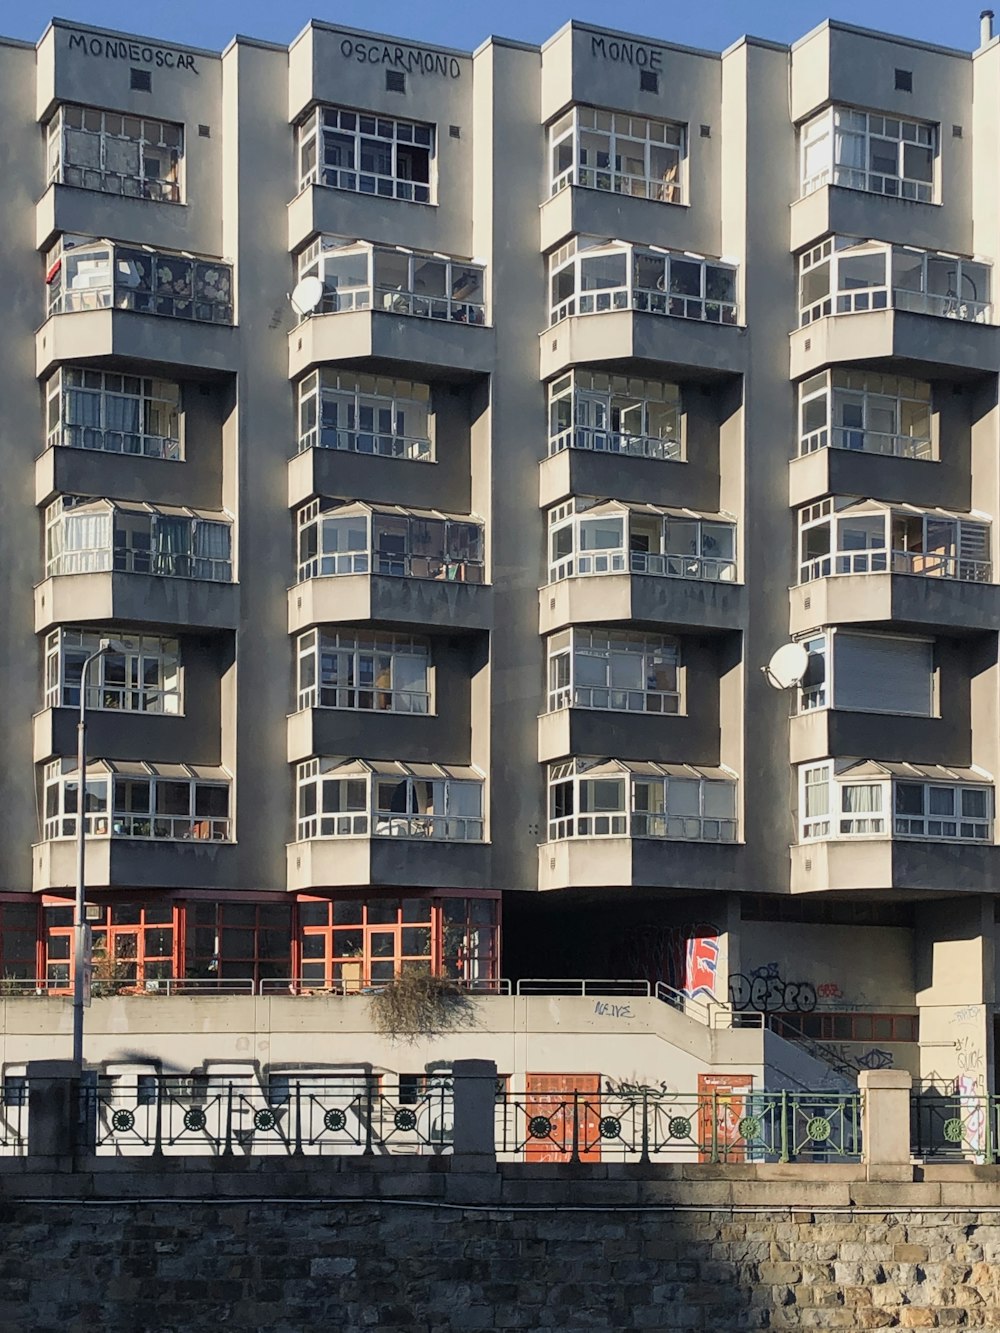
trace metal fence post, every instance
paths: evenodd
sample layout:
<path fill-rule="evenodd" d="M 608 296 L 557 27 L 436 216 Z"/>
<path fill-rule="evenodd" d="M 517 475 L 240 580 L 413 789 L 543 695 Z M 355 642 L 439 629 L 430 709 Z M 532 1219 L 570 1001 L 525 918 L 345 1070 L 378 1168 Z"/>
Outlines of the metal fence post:
<path fill-rule="evenodd" d="M 717 1164 L 719 1160 L 718 1137 L 718 1090 L 714 1087 L 711 1092 L 711 1140 L 710 1161 Z"/>
<path fill-rule="evenodd" d="M 373 1155 L 373 1127 L 374 1093 L 372 1077 L 370 1075 L 366 1081 L 365 1112 L 365 1145 L 363 1155 L 368 1156 Z"/>
<path fill-rule="evenodd" d="M 301 1083 L 296 1079 L 295 1086 L 295 1144 L 294 1151 L 295 1155 L 303 1155 L 302 1132 L 301 1105 Z"/>
<path fill-rule="evenodd" d="M 780 1162 L 785 1163 L 789 1162 L 788 1103 L 787 1090 L 781 1089 L 780 1125 Z"/>
<path fill-rule="evenodd" d="M 572 1140 L 570 1161 L 578 1163 L 580 1161 L 579 1142 L 579 1091 L 574 1088 L 573 1095 L 572 1124 Z"/>
<path fill-rule="evenodd" d="M 641 1152 L 640 1161 L 647 1164 L 650 1160 L 649 1140 L 648 1103 L 648 1094 L 644 1088 L 642 1095 L 642 1116 L 641 1139 Z"/>
<path fill-rule="evenodd" d="M 162 1075 L 158 1073 L 156 1077 L 156 1098 L 154 1128 L 154 1143 L 153 1148 L 154 1154 L 162 1154 L 163 1149 L 162 1138 L 163 1085 Z"/>
<path fill-rule="evenodd" d="M 224 1155 L 231 1155 L 232 1151 L 232 1116 L 233 1094 L 233 1085 L 231 1081 L 227 1084 L 226 1109 L 226 1121 L 224 1151 Z"/>

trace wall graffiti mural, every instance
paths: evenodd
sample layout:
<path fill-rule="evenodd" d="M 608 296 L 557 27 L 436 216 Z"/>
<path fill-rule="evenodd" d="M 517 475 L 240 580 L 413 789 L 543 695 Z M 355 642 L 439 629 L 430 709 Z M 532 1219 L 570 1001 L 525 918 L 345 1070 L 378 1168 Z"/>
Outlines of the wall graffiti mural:
<path fill-rule="evenodd" d="M 721 955 L 720 928 L 709 922 L 692 922 L 678 926 L 661 926 L 648 923 L 634 927 L 629 931 L 620 960 L 619 975 L 665 982 L 689 998 L 722 998 L 716 996 L 719 960 Z"/>
<path fill-rule="evenodd" d="M 778 962 L 773 962 L 757 967 L 746 974 L 740 973 L 729 975 L 729 996 L 733 1008 L 739 1011 L 749 1010 L 762 1013 L 810 1013 L 817 1008 L 817 993 L 814 984 L 804 980 L 792 981 L 785 980 L 781 975 Z"/>

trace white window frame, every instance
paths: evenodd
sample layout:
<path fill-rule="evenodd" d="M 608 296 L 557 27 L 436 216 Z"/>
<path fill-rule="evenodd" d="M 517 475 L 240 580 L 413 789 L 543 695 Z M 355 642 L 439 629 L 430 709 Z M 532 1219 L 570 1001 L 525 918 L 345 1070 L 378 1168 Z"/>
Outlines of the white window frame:
<path fill-rule="evenodd" d="M 101 641 L 108 638 L 124 647 L 125 653 L 105 653 L 95 659 L 89 671 L 86 706 L 89 711 L 118 711 L 179 716 L 183 714 L 183 671 L 180 645 L 178 639 L 142 635 L 112 627 L 98 631 L 72 627 L 60 627 L 46 637 L 45 660 L 45 708 L 79 708 L 79 681 L 69 681 L 67 670 L 67 654 L 73 654 L 82 663 L 86 657 L 98 651 Z M 150 679 L 155 671 L 155 683 Z"/>
<path fill-rule="evenodd" d="M 843 236 L 829 237 L 799 256 L 799 327 L 803 327 L 828 316 L 890 309 L 983 324 L 995 323 L 991 298 L 993 262 L 977 256 L 971 257 Z"/>
<path fill-rule="evenodd" d="M 928 710 L 924 711 L 851 707 L 846 711 L 882 715 L 920 717 L 938 717 L 938 670 L 934 639 L 921 636 L 875 633 L 852 627 L 829 627 L 799 641 L 816 666 L 808 669 L 804 680 L 795 691 L 796 712 L 800 715 L 821 710 L 846 708 L 837 698 L 836 639 L 841 632 L 847 636 L 932 645 Z M 821 677 L 811 684 L 810 675 Z"/>
<path fill-rule="evenodd" d="M 689 252 L 672 251 L 655 245 L 644 246 L 577 235 L 549 256 L 550 327 L 571 316 L 630 310 L 719 324 L 736 325 L 738 269 L 734 263 Z M 606 273 L 599 272 L 603 263 Z"/>
<path fill-rule="evenodd" d="M 821 578 L 853 574 L 890 573 L 987 583 L 992 581 L 991 532 L 989 523 L 940 512 L 890 505 L 858 509 L 850 499 L 835 496 L 799 510 L 799 585 Z M 840 533 L 847 527 L 860 531 L 868 525 L 881 526 L 881 541 L 863 547 L 844 541 Z M 806 557 L 808 534 L 824 526 L 830 530 L 826 553 Z M 923 536 L 916 546 L 897 546 L 899 525 L 919 523 Z M 953 534 L 946 551 L 935 544 L 930 535 L 932 524 Z"/>
<path fill-rule="evenodd" d="M 687 203 L 687 128 L 678 123 L 584 106 L 575 106 L 549 127 L 550 194 L 554 195 L 570 185 L 628 195 L 662 203 L 683 204 Z M 659 174 L 654 170 L 653 159 L 658 152 L 667 160 Z"/>
<path fill-rule="evenodd" d="M 567 578 L 627 573 L 720 582 L 736 582 L 736 524 L 724 517 L 709 517 L 690 511 L 669 511 L 653 505 L 631 506 L 614 502 L 608 504 L 577 497 L 549 510 L 549 583 L 555 583 Z M 619 536 L 613 545 L 592 543 L 589 531 L 599 532 L 602 524 L 610 534 L 617 524 Z M 652 542 L 648 550 L 633 549 L 639 534 Z M 720 547 L 727 545 L 732 555 L 718 555 Z M 694 540 L 685 538 L 692 531 Z"/>
<path fill-rule="evenodd" d="M 299 451 L 322 448 L 422 462 L 435 462 L 435 454 L 431 426 L 431 392 L 428 384 L 323 367 L 304 378 L 298 385 Z"/>
<path fill-rule="evenodd" d="M 376 764 L 363 761 L 315 758 L 301 762 L 296 769 L 296 838 L 300 841 L 349 837 L 388 837 L 449 842 L 483 842 L 485 837 L 483 806 L 485 785 L 480 775 L 470 776 L 441 765 Z M 391 783 L 395 798 L 402 787 L 404 811 L 379 808 L 379 786 Z M 422 809 L 430 790 L 430 809 Z M 460 808 L 475 805 L 473 814 Z"/>
<path fill-rule="evenodd" d="M 390 712 L 415 715 L 433 714 L 431 655 L 430 640 L 407 634 L 330 627 L 313 629 L 299 636 L 297 646 L 298 709 L 317 707 L 354 711 Z M 403 687 L 404 667 L 423 670 L 423 689 Z M 334 657 L 347 666 L 346 684 L 330 678 L 326 665 Z"/>
<path fill-rule="evenodd" d="M 939 127 L 933 124 L 877 112 L 830 106 L 804 123 L 800 129 L 801 198 L 826 185 L 831 185 L 926 203 L 939 202 L 939 172 L 938 167 Z M 921 174 L 911 175 L 908 169 L 908 149 L 929 157 L 930 179 Z M 896 158 L 895 170 L 873 169 L 872 153 L 877 149 Z M 851 162 L 847 148 L 851 145 L 858 149 L 856 162 Z"/>
<path fill-rule="evenodd" d="M 47 125 L 47 181 L 116 195 L 176 204 L 183 202 L 184 125 L 159 119 L 68 104 L 62 104 Z M 89 163 L 71 161 L 77 140 L 92 143 L 97 162 Z M 123 156 L 129 144 L 135 150 L 134 168 L 126 171 Z"/>
<path fill-rule="evenodd" d="M 76 448 L 177 461 L 184 460 L 180 385 L 169 381 L 74 366 L 63 366 L 47 381 L 47 446 Z M 81 393 L 96 401 L 96 421 L 93 425 L 70 421 L 72 397 Z M 115 424 L 114 399 L 122 399 L 135 404 L 139 422 L 139 430 L 128 431 Z M 167 434 L 155 433 L 147 429 L 157 417 L 171 428 Z"/>
<path fill-rule="evenodd" d="M 548 708 L 549 712 L 567 708 L 581 708 L 678 716 L 683 710 L 683 676 L 680 641 L 676 637 L 644 634 L 636 631 L 575 627 L 549 637 L 547 642 Z M 619 658 L 638 664 L 638 673 L 643 683 L 639 688 L 614 686 L 611 682 L 614 662 Z M 601 685 L 581 684 L 578 680 L 583 658 L 605 670 L 605 683 Z M 662 675 L 668 681 L 672 672 L 673 688 L 656 688 L 657 678 Z"/>
<path fill-rule="evenodd" d="M 402 246 L 377 245 L 323 234 L 315 239 L 297 256 L 298 278 L 318 277 L 323 284 L 324 295 L 312 315 L 372 309 L 388 313 L 476 325 L 487 324 L 486 265 L 480 260 L 419 251 Z"/>
<path fill-rule="evenodd" d="M 624 456 L 652 458 L 661 461 L 685 461 L 685 446 L 681 389 L 678 384 L 577 368 L 549 385 L 549 429 L 548 452 L 551 458 L 566 449 L 581 449 Z"/>
<path fill-rule="evenodd" d="M 86 773 L 87 809 L 85 813 L 85 831 L 87 836 L 144 841 L 216 842 L 231 841 L 231 814 L 232 784 L 229 780 L 210 779 L 183 765 L 172 767 L 170 772 L 158 773 L 154 765 L 142 765 L 142 772 L 117 772 L 112 764 L 89 764 Z M 78 779 L 75 761 L 56 759 L 45 766 L 43 776 L 43 838 L 47 841 L 76 837 Z M 188 786 L 188 812 L 182 815 L 156 813 L 158 784 Z M 131 783 L 149 783 L 149 811 L 129 810 L 127 801 L 122 798 L 125 785 Z M 198 812 L 199 798 L 209 790 L 226 792 L 226 815 Z"/>
<path fill-rule="evenodd" d="M 378 197 L 427 204 L 436 203 L 436 131 L 432 124 L 328 105 L 315 107 L 298 127 L 297 134 L 301 190 L 312 184 Z M 406 153 L 427 153 L 427 182 L 422 182 L 400 172 Z M 388 171 L 379 170 L 378 165 L 363 169 L 365 154 L 373 150 L 389 154 Z M 349 161 L 325 163 L 327 155 L 334 156 L 339 141 L 339 149 L 347 152 Z"/>
<path fill-rule="evenodd" d="M 601 761 L 575 758 L 548 765 L 547 796 L 547 834 L 549 842 L 599 837 L 650 838 L 660 840 L 734 843 L 737 839 L 737 779 L 708 774 L 692 766 L 666 766 L 647 763 L 634 772 L 625 761 Z M 694 784 L 697 789 L 697 812 L 672 812 L 670 796 L 671 783 L 682 784 L 686 793 Z M 709 798 L 719 795 L 721 787 L 731 794 L 732 815 L 722 815 L 708 811 Z"/>
<path fill-rule="evenodd" d="M 937 462 L 932 426 L 932 389 L 929 383 L 905 377 L 852 368 L 835 368 L 822 371 L 799 384 L 799 455 L 804 456 L 828 447 Z M 913 425 L 921 412 L 927 413 L 921 429 L 907 433 L 901 430 L 906 415 Z M 878 413 L 892 415 L 894 430 L 875 430 L 876 424 L 884 424 Z M 853 408 L 860 416 L 860 424 L 843 424 L 846 408 Z"/>
<path fill-rule="evenodd" d="M 332 505 L 317 499 L 300 508 L 297 517 L 298 555 L 297 582 L 303 582 L 311 578 L 373 573 L 384 576 L 429 579 L 437 581 L 480 583 L 485 581 L 485 527 L 476 517 L 445 514 L 439 511 L 415 511 L 396 506 Z M 380 527 L 405 524 L 404 547 L 378 548 Z M 431 523 L 443 524 L 443 546 L 432 551 L 421 549 L 420 530 Z M 346 532 L 349 544 L 340 550 L 339 543 L 328 538 L 339 529 Z"/>
<path fill-rule="evenodd" d="M 80 573 L 119 572 L 232 583 L 232 524 L 228 516 L 189 509 L 65 495 L 52 502 L 45 510 L 46 577 Z M 187 534 L 187 551 L 169 551 L 170 525 L 181 521 Z M 145 541 L 134 540 L 141 534 Z"/>
<path fill-rule="evenodd" d="M 843 776 L 837 775 L 834 761 L 799 766 L 799 842 L 879 839 L 922 840 L 992 844 L 995 799 L 993 784 L 916 777 L 910 778 L 889 774 L 852 778 L 849 770 Z M 899 786 L 921 788 L 923 795 L 921 812 L 912 814 L 897 810 Z M 806 790 L 810 786 L 826 786 L 828 794 L 827 809 L 806 816 Z M 963 795 L 967 791 L 986 796 L 987 815 L 962 815 Z M 929 812 L 931 791 L 954 793 L 954 813 Z"/>

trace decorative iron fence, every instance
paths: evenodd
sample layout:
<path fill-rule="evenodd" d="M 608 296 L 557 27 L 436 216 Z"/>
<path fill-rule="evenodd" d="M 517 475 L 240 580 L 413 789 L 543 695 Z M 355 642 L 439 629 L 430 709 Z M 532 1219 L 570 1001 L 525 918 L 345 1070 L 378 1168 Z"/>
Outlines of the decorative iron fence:
<path fill-rule="evenodd" d="M 939 1090 L 917 1094 L 911 1100 L 911 1151 L 913 1156 L 928 1161 L 947 1159 L 970 1160 L 984 1164 L 997 1163 L 1000 1140 L 1000 1097 L 960 1091 L 952 1093 Z"/>
<path fill-rule="evenodd" d="M 374 1081 L 362 1077 L 303 1081 L 282 1077 L 264 1086 L 249 1081 L 140 1075 L 132 1078 L 101 1077 L 83 1088 L 83 1115 L 92 1147 L 98 1154 L 124 1156 L 158 1153 L 181 1155 L 265 1155 L 338 1154 L 342 1155 L 439 1154 L 451 1151 L 454 1119 L 451 1079 L 430 1077 L 424 1089 L 393 1098 L 382 1094 Z"/>
<path fill-rule="evenodd" d="M 860 1095 L 831 1092 L 758 1092 L 729 1088 L 696 1093 L 666 1093 L 654 1090 L 632 1091 L 632 1085 L 607 1084 L 607 1092 L 499 1093 L 496 1115 L 496 1148 L 500 1157 L 529 1160 L 603 1160 L 741 1162 L 860 1161 L 861 1145 Z"/>

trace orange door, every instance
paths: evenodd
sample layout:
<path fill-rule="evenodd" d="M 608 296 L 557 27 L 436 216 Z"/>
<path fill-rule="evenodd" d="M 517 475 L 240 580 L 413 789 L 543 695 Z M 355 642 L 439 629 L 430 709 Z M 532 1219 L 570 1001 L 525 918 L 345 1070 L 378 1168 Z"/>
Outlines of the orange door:
<path fill-rule="evenodd" d="M 727 1161 L 746 1161 L 746 1150 L 741 1141 L 739 1126 L 746 1112 L 747 1097 L 752 1089 L 753 1079 L 750 1074 L 709 1074 L 699 1073 L 698 1078 L 699 1110 L 698 1123 L 700 1144 L 699 1161 L 712 1160 L 713 1126 L 714 1120 L 714 1140 L 719 1159 Z"/>
<path fill-rule="evenodd" d="M 571 1157 L 573 1144 L 574 1106 L 576 1101 L 577 1114 L 579 1159 L 587 1161 L 600 1161 L 600 1102 L 601 1076 L 597 1074 L 554 1074 L 526 1073 L 524 1121 L 521 1131 L 525 1140 L 525 1159 L 536 1161 L 566 1161 Z"/>

